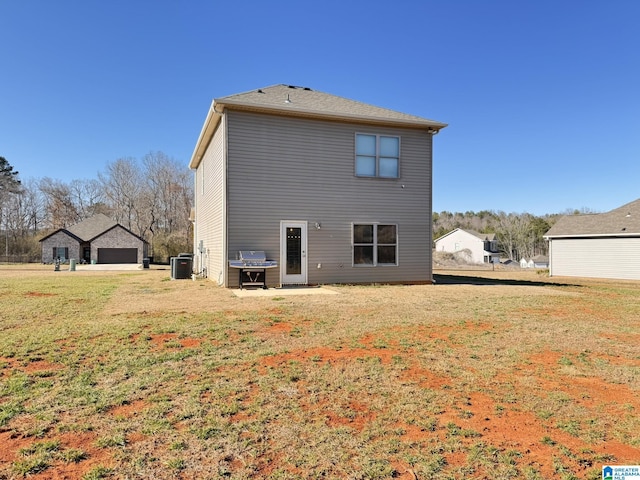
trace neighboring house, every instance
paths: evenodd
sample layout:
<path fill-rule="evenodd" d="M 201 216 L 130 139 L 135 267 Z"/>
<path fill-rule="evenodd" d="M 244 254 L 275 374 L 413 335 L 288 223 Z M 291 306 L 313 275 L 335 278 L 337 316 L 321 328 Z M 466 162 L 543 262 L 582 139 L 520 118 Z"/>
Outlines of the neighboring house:
<path fill-rule="evenodd" d="M 494 233 L 484 234 L 471 230 L 464 230 L 460 228 L 456 229 L 435 240 L 435 250 L 438 252 L 448 252 L 452 253 L 461 252 L 465 250 L 469 250 L 468 261 L 471 263 L 499 263 L 500 254 L 497 247 L 497 243 Z"/>
<path fill-rule="evenodd" d="M 431 224 L 432 200 L 432 138 L 446 124 L 295 86 L 276 85 L 213 100 L 190 162 L 190 168 L 195 169 L 194 268 L 223 286 L 234 287 L 239 283 L 237 271 L 230 268 L 229 263 L 242 250 L 265 251 L 267 259 L 278 262 L 278 267 L 267 270 L 267 285 L 390 282 L 432 282 Z"/>
<path fill-rule="evenodd" d="M 543 255 L 537 255 L 528 259 L 524 257 L 520 259 L 520 264 L 521 268 L 544 269 L 548 268 L 549 264 L 548 257 Z"/>
<path fill-rule="evenodd" d="M 533 265 L 532 266 L 531 268 L 542 269 L 547 269 L 549 266 L 549 260 L 548 256 L 542 255 L 537 255 L 533 257 L 532 257 L 531 261 Z"/>
<path fill-rule="evenodd" d="M 62 263 L 74 258 L 77 262 L 98 263 L 141 263 L 146 253 L 146 242 L 141 238 L 103 214 L 98 214 L 70 227 L 58 229 L 40 240 L 42 249 L 42 263 L 53 263 L 58 257 Z"/>
<path fill-rule="evenodd" d="M 640 280 L 640 199 L 606 213 L 579 215 L 568 215 L 560 218 L 543 237 L 549 242 L 549 267 L 551 276 L 568 276 Z"/>

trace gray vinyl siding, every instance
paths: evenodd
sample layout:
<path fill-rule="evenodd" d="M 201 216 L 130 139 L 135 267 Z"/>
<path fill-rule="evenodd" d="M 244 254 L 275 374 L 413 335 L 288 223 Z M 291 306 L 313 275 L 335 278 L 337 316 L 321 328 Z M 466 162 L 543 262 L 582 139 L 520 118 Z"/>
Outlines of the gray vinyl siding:
<path fill-rule="evenodd" d="M 275 116 L 231 111 L 226 114 L 228 126 L 228 252 L 231 259 L 239 249 L 265 250 L 268 258 L 277 260 L 280 265 L 280 220 L 308 221 L 308 280 L 310 284 L 389 282 L 414 282 L 431 281 L 431 196 L 431 136 L 423 130 L 374 126 Z M 400 179 L 359 178 L 354 175 L 354 145 L 356 132 L 400 136 Z M 398 266 L 352 267 L 352 223 L 371 223 L 396 224 L 398 228 Z M 279 283 L 279 269 L 268 270 L 267 282 L 270 286 Z M 237 286 L 237 273 L 231 271 L 229 286 Z M 321 230 L 314 229 L 315 222 L 321 224 Z"/>
<path fill-rule="evenodd" d="M 196 171 L 195 178 L 195 185 L 196 229 L 194 233 L 194 249 L 196 261 L 196 269 L 200 270 L 204 267 L 209 278 L 219 284 L 224 285 L 226 270 L 226 253 L 224 249 L 224 220 L 225 202 L 224 198 L 225 186 L 225 157 L 224 153 L 225 135 L 225 121 L 223 117 Z M 204 253 L 199 252 L 200 240 L 203 244 Z"/>
<path fill-rule="evenodd" d="M 640 238 L 611 238 L 585 238 L 551 239 L 549 243 L 550 267 L 550 275 L 555 276 L 565 276 L 640 280 Z"/>

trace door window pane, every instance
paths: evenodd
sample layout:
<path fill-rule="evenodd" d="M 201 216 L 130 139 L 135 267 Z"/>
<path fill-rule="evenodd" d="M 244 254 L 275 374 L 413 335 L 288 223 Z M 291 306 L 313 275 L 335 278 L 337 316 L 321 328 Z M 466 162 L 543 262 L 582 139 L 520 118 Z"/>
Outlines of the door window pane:
<path fill-rule="evenodd" d="M 297 227 L 287 227 L 286 250 L 286 274 L 301 274 L 302 268 L 302 246 L 301 242 L 302 236 L 301 228 Z"/>

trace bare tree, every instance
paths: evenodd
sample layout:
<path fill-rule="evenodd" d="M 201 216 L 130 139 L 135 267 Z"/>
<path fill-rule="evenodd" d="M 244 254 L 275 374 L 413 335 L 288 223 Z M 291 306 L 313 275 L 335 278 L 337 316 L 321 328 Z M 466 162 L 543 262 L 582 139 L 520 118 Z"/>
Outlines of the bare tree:
<path fill-rule="evenodd" d="M 18 193 L 7 194 L 0 204 L 0 224 L 3 229 L 3 248 L 7 260 L 10 255 L 21 255 L 23 259 L 31 260 L 38 257 L 39 247 L 36 237 L 37 233 L 43 228 L 43 223 L 46 217 L 46 211 L 43 198 L 36 181 L 31 180 L 22 184 L 21 189 Z"/>
<path fill-rule="evenodd" d="M 108 214 L 109 210 L 105 203 L 105 198 L 104 191 L 100 182 L 95 179 L 90 179 L 86 180 L 72 180 L 69 185 L 70 198 L 75 205 L 81 220 L 88 218 L 98 213 L 103 213 Z"/>
<path fill-rule="evenodd" d="M 189 215 L 193 200 L 193 186 L 191 173 L 181 163 L 161 152 L 151 152 L 143 157 L 143 163 L 150 199 L 149 203 L 150 227 L 151 238 L 153 247 L 157 246 L 156 238 L 161 235 L 161 241 L 165 244 L 181 245 L 183 250 L 190 246 L 191 224 L 189 220 Z M 170 250 L 175 247 L 166 248 Z"/>
<path fill-rule="evenodd" d="M 108 164 L 106 168 L 106 174 L 99 173 L 98 177 L 104 189 L 105 198 L 111 207 L 114 220 L 135 233 L 140 233 L 138 226 L 138 214 L 142 210 L 141 200 L 143 189 L 143 175 L 134 158 L 122 158 Z"/>
<path fill-rule="evenodd" d="M 78 222 L 81 218 L 79 211 L 73 199 L 71 189 L 69 185 L 59 180 L 55 180 L 45 176 L 39 183 L 39 188 L 44 196 L 47 213 L 49 228 L 63 228 Z"/>
<path fill-rule="evenodd" d="M 190 247 L 191 224 L 189 216 L 193 200 L 193 192 L 191 172 L 181 163 L 161 152 L 151 152 L 143 157 L 141 165 L 134 159 L 130 158 L 119 159 L 107 165 L 107 170 L 99 175 L 105 198 L 115 220 L 147 240 L 151 246 L 151 254 L 164 257 L 183 251 Z"/>

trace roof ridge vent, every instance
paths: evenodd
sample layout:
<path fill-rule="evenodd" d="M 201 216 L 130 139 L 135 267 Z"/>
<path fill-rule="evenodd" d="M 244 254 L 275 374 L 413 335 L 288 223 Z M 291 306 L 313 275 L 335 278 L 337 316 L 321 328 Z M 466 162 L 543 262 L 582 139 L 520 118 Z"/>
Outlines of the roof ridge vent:
<path fill-rule="evenodd" d="M 301 89 L 307 91 L 312 91 L 311 88 L 307 87 L 292 85 L 287 85 L 288 88 L 295 89 Z"/>

